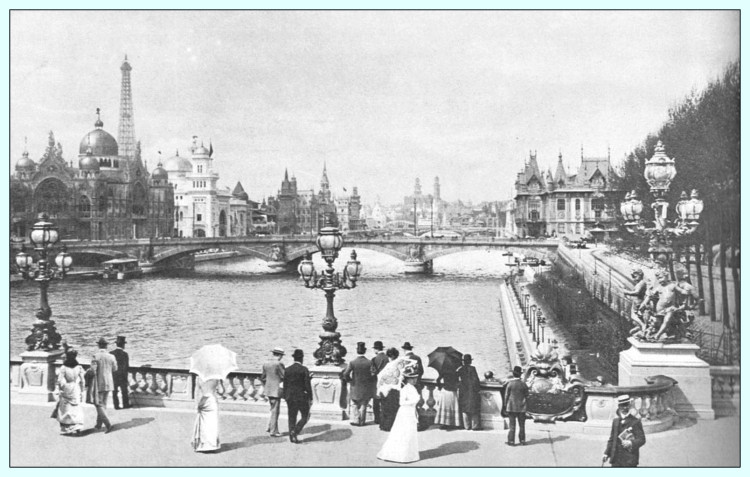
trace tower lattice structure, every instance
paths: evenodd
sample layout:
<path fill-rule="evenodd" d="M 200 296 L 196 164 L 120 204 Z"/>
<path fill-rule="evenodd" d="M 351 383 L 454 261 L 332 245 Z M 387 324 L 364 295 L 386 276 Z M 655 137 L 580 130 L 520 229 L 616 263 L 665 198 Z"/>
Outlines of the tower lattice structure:
<path fill-rule="evenodd" d="M 120 154 L 131 158 L 135 156 L 135 137 L 133 115 L 133 109 L 131 83 L 131 78 L 130 73 L 132 69 L 127 59 L 127 54 L 120 68 L 122 73 L 120 108 L 120 118 L 118 136 L 118 142 Z"/>

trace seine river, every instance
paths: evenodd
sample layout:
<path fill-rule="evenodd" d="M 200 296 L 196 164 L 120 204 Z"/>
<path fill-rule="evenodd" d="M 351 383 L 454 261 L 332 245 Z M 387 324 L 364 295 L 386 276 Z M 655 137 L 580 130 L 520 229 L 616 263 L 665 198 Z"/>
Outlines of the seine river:
<path fill-rule="evenodd" d="M 240 370 L 257 372 L 273 347 L 280 346 L 287 350 L 286 362 L 294 347 L 305 349 L 308 365 L 317 346 L 326 305 L 323 291 L 305 289 L 296 273 L 270 274 L 265 262 L 244 258 L 198 263 L 192 272 L 150 275 L 140 279 L 122 281 L 86 280 L 54 281 L 50 287 L 49 299 L 58 330 L 86 358 L 92 354 L 99 336 L 106 336 L 112 344 L 116 335 L 125 334 L 132 364 L 188 368 L 190 353 L 205 344 L 218 342 L 237 352 Z M 404 341 L 410 341 L 423 359 L 437 346 L 450 346 L 474 356 L 474 363 L 480 373 L 491 369 L 497 375 L 507 372 L 509 365 L 499 307 L 499 284 L 506 267 L 500 250 L 464 252 L 435 259 L 433 275 L 403 275 L 401 262 L 389 256 L 365 250 L 357 250 L 365 269 L 356 289 L 337 291 L 334 306 L 343 343 L 352 358 L 358 341 L 366 342 L 370 357 L 375 339 L 400 349 Z M 10 356 L 17 356 L 21 353 L 38 305 L 39 289 L 35 282 L 20 282 L 10 287 Z M 341 271 L 351 251 L 345 248 L 333 266 Z M 316 255 L 316 269 L 323 269 L 324 262 Z M 425 377 L 431 377 L 435 371 L 429 370 Z"/>

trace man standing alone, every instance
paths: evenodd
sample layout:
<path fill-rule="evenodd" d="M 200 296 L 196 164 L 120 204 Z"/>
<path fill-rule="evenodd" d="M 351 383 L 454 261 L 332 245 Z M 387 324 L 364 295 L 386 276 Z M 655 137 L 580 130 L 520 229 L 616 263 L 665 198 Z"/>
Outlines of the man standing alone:
<path fill-rule="evenodd" d="M 298 436 L 309 419 L 310 415 L 310 410 L 313 399 L 309 369 L 302 365 L 304 354 L 301 349 L 295 349 L 292 355 L 294 363 L 285 370 L 283 390 L 288 410 L 289 440 L 294 443 L 299 443 Z M 297 417 L 298 411 L 301 415 L 299 422 Z"/>
<path fill-rule="evenodd" d="M 373 378 L 371 361 L 364 356 L 366 349 L 364 342 L 357 342 L 357 351 L 358 357 L 349 362 L 342 375 L 344 380 L 350 384 L 349 396 L 350 394 L 352 417 L 351 415 L 350 424 L 356 426 L 363 426 L 366 421 L 367 407 L 370 400 L 373 396 L 376 382 Z"/>
<path fill-rule="evenodd" d="M 269 422 L 266 432 L 269 432 L 272 437 L 280 437 L 281 435 L 278 430 L 278 419 L 280 411 L 280 400 L 282 396 L 282 389 L 285 370 L 284 365 L 280 362 L 285 352 L 280 347 L 275 347 L 272 351 L 273 358 L 267 362 L 263 364 L 262 371 L 261 380 L 264 386 L 264 394 L 269 400 L 271 410 Z"/>
<path fill-rule="evenodd" d="M 521 380 L 522 370 L 521 366 L 515 366 L 513 370 L 513 378 L 508 381 L 505 392 L 505 401 L 506 411 L 509 417 L 509 432 L 506 444 L 511 446 L 515 445 L 516 423 L 518 423 L 518 436 L 520 445 L 525 445 L 526 439 L 525 432 L 526 404 L 529 392 L 528 386 Z"/>
<path fill-rule="evenodd" d="M 116 369 L 113 373 L 113 382 L 114 386 L 112 395 L 115 409 L 121 409 L 120 402 L 118 398 L 118 392 L 122 394 L 122 408 L 130 408 L 129 397 L 129 384 L 128 380 L 129 358 L 128 354 L 124 349 L 127 339 L 123 336 L 117 336 L 116 341 L 116 349 L 110 352 L 114 357 L 117 365 Z"/>
<path fill-rule="evenodd" d="M 618 398 L 618 410 L 612 423 L 611 432 L 603 457 L 603 462 L 610 461 L 612 467 L 636 467 L 639 462 L 639 448 L 643 446 L 646 441 L 645 436 L 640 419 L 633 414 L 630 409 L 631 400 L 629 395 L 620 395 Z"/>
<path fill-rule="evenodd" d="M 373 347 L 376 353 L 372 360 L 372 370 L 373 379 L 376 380 L 378 375 L 385 367 L 388 363 L 390 361 L 383 350 L 384 348 L 382 341 L 375 341 Z M 373 397 L 373 408 L 374 420 L 376 424 L 380 424 L 381 406 L 381 398 L 377 391 Z"/>
<path fill-rule="evenodd" d="M 109 393 L 114 389 L 113 378 L 113 372 L 117 370 L 117 364 L 114 357 L 106 351 L 108 343 L 103 336 L 97 342 L 99 349 L 92 358 L 91 367 L 89 371 L 92 375 L 92 390 L 90 398 L 96 409 L 97 415 L 95 428 L 100 430 L 103 424 L 106 429 L 105 433 L 110 433 L 112 426 L 107 416 L 105 410 L 107 403 Z"/>

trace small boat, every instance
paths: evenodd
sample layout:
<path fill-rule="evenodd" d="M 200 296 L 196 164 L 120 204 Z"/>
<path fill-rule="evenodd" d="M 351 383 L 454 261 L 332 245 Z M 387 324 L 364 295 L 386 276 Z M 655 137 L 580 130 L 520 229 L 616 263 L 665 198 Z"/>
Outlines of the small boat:
<path fill-rule="evenodd" d="M 109 279 L 116 279 L 120 280 L 134 278 L 138 278 L 143 275 L 143 271 L 138 263 L 138 259 L 132 258 L 119 258 L 103 262 L 104 268 L 102 272 L 102 278 Z"/>

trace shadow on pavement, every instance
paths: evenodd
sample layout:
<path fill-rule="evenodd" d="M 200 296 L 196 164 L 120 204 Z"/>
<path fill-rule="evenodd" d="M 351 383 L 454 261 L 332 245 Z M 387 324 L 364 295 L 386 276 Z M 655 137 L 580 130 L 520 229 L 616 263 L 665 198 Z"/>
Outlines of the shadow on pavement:
<path fill-rule="evenodd" d="M 452 454 L 466 453 L 479 448 L 480 447 L 478 443 L 474 441 L 457 441 L 443 444 L 436 448 L 420 452 L 420 461 Z"/>
<path fill-rule="evenodd" d="M 349 439 L 353 434 L 351 429 L 335 429 L 333 430 L 329 430 L 321 434 L 315 436 L 309 437 L 299 439 L 301 443 L 314 442 L 332 442 L 343 441 Z"/>
<path fill-rule="evenodd" d="M 564 435 L 558 435 L 554 437 L 546 437 L 534 439 L 528 439 L 526 442 L 526 446 L 537 444 L 545 444 L 559 442 L 564 441 L 570 439 L 570 436 Z M 607 437 L 605 434 L 605 438 Z"/>
<path fill-rule="evenodd" d="M 129 421 L 124 422 L 114 423 L 112 428 L 112 432 L 120 430 L 128 429 L 145 425 L 155 420 L 155 417 L 150 417 L 146 418 L 134 418 Z"/>
<path fill-rule="evenodd" d="M 327 431 L 331 429 L 331 425 L 329 424 L 324 424 L 322 425 L 318 425 L 305 427 L 302 431 L 300 435 L 311 434 L 313 434 Z"/>

